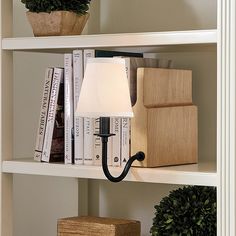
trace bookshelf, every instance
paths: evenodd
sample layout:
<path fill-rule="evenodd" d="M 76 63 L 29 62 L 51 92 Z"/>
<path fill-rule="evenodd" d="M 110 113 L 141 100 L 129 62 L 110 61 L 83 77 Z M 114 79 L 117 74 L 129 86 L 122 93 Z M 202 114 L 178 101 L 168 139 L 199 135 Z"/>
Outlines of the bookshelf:
<path fill-rule="evenodd" d="M 200 156 L 199 164 L 156 168 L 133 168 L 125 181 L 147 185 L 151 183 L 164 188 L 165 184 L 180 185 L 200 185 L 217 187 L 217 236 L 231 236 L 236 234 L 235 219 L 236 212 L 235 203 L 236 198 L 235 179 L 236 168 L 235 161 L 235 91 L 235 16 L 235 2 L 231 0 L 227 1 L 217 0 L 217 29 L 176 31 L 133 33 L 101 34 L 60 37 L 44 37 L 40 38 L 28 37 L 12 37 L 12 2 L 7 0 L 1 0 L 1 7 L 1 97 L 1 199 L 1 211 L 0 236 L 13 236 L 12 204 L 13 192 L 13 175 L 17 174 L 75 178 L 82 179 L 105 180 L 102 170 L 98 167 L 37 163 L 30 158 L 13 159 L 13 90 L 13 55 L 14 51 L 49 53 L 61 53 L 76 48 L 120 49 L 127 50 L 149 52 L 154 51 L 164 53 L 184 51 L 191 52 L 201 51 L 209 48 L 217 51 L 217 91 L 217 100 L 211 104 L 216 104 L 216 147 L 215 156 L 207 156 L 207 150 L 204 156 Z M 112 168 L 113 174 L 119 173 L 119 168 Z M 207 118 L 203 117 L 201 122 L 208 122 Z M 204 103 L 199 95 L 197 101 Z M 201 125 L 202 129 L 208 125 Z M 87 199 L 84 204 L 89 204 Z M 106 212 L 103 208 L 100 212 Z M 146 230 L 144 235 L 148 235 Z"/>

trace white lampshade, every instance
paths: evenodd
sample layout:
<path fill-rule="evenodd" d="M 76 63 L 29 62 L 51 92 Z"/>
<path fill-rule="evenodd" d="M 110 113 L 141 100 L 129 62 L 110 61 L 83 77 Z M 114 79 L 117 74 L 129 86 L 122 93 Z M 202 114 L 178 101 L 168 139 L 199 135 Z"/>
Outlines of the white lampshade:
<path fill-rule="evenodd" d="M 78 104 L 77 103 L 76 115 L 83 117 L 133 117 L 127 75 L 126 76 L 125 60 L 121 58 L 89 58 L 87 62 L 85 73 Z"/>

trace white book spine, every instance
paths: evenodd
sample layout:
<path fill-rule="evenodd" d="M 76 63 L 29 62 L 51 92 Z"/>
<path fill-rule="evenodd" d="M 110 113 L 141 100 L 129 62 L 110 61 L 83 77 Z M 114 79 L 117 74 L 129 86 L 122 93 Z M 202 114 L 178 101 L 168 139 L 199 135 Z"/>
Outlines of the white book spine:
<path fill-rule="evenodd" d="M 50 97 L 48 111 L 47 122 L 46 127 L 45 136 L 42 154 L 42 158 L 41 160 L 45 162 L 49 162 L 50 158 L 51 145 L 52 141 L 54 125 L 56 113 L 57 101 L 59 92 L 60 84 L 60 83 L 63 79 L 63 74 L 64 70 L 61 68 L 54 68 L 53 77 L 52 81 Z"/>
<path fill-rule="evenodd" d="M 114 136 L 112 136 L 108 138 L 107 149 L 107 162 L 109 166 L 112 166 L 112 137 Z M 113 133 L 111 132 L 112 130 L 112 122 L 111 124 L 112 117 L 110 120 L 110 133 Z"/>
<path fill-rule="evenodd" d="M 131 65 L 130 60 L 131 60 L 130 57 L 124 57 L 125 61 L 126 72 L 127 76 L 128 82 L 130 92 L 131 94 L 131 88 L 130 90 L 131 86 L 130 88 L 131 81 L 130 74 L 130 63 Z"/>
<path fill-rule="evenodd" d="M 94 148 L 94 119 L 92 118 L 84 118 L 84 164 L 87 165 L 91 165 L 93 164 Z M 83 56 L 84 62 L 84 72 L 86 68 L 87 59 L 95 57 L 95 50 L 93 49 L 85 49 L 84 52 L 84 58 Z"/>
<path fill-rule="evenodd" d="M 53 68 L 47 68 L 45 74 L 45 78 L 44 83 L 42 100 L 41 105 L 40 113 L 39 122 L 36 140 L 35 151 L 34 156 L 34 160 L 39 161 L 41 161 L 43 147 L 45 132 L 47 117 L 48 109 L 50 94 L 52 80 L 53 72 Z"/>
<path fill-rule="evenodd" d="M 124 57 L 126 70 L 127 77 L 129 86 L 130 86 L 130 58 L 128 57 Z"/>
<path fill-rule="evenodd" d="M 94 124 L 93 119 L 89 118 L 84 118 L 84 165 L 93 165 L 93 159 L 94 141 L 93 133 L 94 129 Z"/>
<path fill-rule="evenodd" d="M 65 134 L 64 142 L 65 147 L 64 156 L 64 160 L 65 164 L 71 164 L 73 163 L 72 158 L 72 146 L 73 138 L 72 134 L 73 130 L 73 90 L 72 92 L 73 87 L 72 68 L 73 68 L 72 63 L 72 54 L 65 54 L 64 57 L 64 98 L 65 96 L 64 103 L 64 114 L 65 124 L 64 128 Z"/>
<path fill-rule="evenodd" d="M 84 161 L 84 123 L 83 118 L 74 115 L 74 158 L 75 164 L 82 165 Z M 83 74 L 83 54 L 82 50 L 74 50 L 73 53 L 73 72 L 74 82 L 73 80 L 74 86 L 74 111 L 76 111 L 77 105 L 79 98 L 82 84 Z"/>
<path fill-rule="evenodd" d="M 121 147 L 120 143 L 121 139 L 120 135 L 121 133 L 121 118 L 112 118 L 111 121 L 111 132 L 116 135 L 111 137 L 112 145 L 112 165 L 117 167 L 120 166 L 121 166 Z"/>
<path fill-rule="evenodd" d="M 101 138 L 98 136 L 94 135 L 94 151 L 93 155 L 94 155 L 93 161 L 94 165 L 101 165 L 102 163 L 102 147 Z M 100 125 L 99 118 L 95 118 L 97 119 L 94 119 L 94 133 L 99 133 Z"/>
<path fill-rule="evenodd" d="M 121 165 L 124 166 L 125 166 L 128 160 L 130 155 L 130 141 L 131 143 L 130 136 L 130 118 L 122 118 L 121 121 Z M 130 88 L 130 58 L 128 57 L 124 57 L 125 61 L 126 72 L 129 86 Z"/>
<path fill-rule="evenodd" d="M 121 123 L 121 165 L 124 166 L 127 162 L 129 158 L 130 142 L 130 118 L 122 118 Z"/>
<path fill-rule="evenodd" d="M 83 51 L 84 57 L 84 72 L 86 68 L 87 60 L 89 58 L 94 58 L 95 56 L 95 50 L 93 49 L 86 49 Z"/>
<path fill-rule="evenodd" d="M 121 127 L 120 139 L 120 152 L 121 158 L 120 156 L 121 162 L 121 166 L 125 166 L 127 162 L 129 157 L 130 143 L 130 122 L 129 118 L 120 118 Z M 126 72 L 129 86 L 130 88 L 130 57 L 123 57 L 121 56 L 125 61 Z M 114 151 L 114 143 L 113 145 L 113 153 Z M 114 159 L 113 161 L 113 166 L 114 164 Z"/>

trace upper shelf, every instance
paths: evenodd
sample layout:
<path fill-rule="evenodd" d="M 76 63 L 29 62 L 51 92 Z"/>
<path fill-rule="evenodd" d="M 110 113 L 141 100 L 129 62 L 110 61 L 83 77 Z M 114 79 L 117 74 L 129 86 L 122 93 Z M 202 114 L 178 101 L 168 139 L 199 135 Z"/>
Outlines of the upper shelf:
<path fill-rule="evenodd" d="M 111 34 L 90 35 L 68 36 L 34 37 L 4 38 L 2 41 L 2 49 L 9 50 L 28 50 L 57 49 L 90 48 L 123 47 L 133 47 L 174 45 L 209 44 L 213 44 L 217 43 L 217 30 L 214 29 L 210 30 L 203 30 L 181 31 L 158 32 L 140 33 L 133 33 Z"/>
<path fill-rule="evenodd" d="M 130 171 L 124 181 L 155 183 L 175 184 L 192 185 L 217 186 L 217 181 L 216 166 L 214 162 L 209 162 L 207 163 L 202 163 L 196 164 L 175 166 L 154 168 L 143 168 L 133 167 Z M 42 163 L 34 161 L 31 159 L 15 159 L 17 160 L 4 161 L 2 165 L 2 172 L 9 173 L 25 174 L 38 175 L 57 176 L 66 177 L 83 178 L 94 179 L 106 179 L 102 171 L 102 166 L 71 165 L 48 163 Z M 118 176 L 121 172 L 123 168 L 115 167 L 109 167 L 110 171 L 114 176 Z"/>

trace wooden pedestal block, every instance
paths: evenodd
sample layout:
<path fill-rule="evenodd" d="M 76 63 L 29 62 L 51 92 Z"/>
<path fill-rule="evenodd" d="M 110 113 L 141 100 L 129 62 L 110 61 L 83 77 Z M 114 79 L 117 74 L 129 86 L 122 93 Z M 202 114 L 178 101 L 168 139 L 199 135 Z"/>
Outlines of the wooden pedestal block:
<path fill-rule="evenodd" d="M 141 228 L 139 221 L 119 219 L 106 218 L 98 217 L 93 217 L 86 216 L 82 217 L 74 217 L 62 219 L 58 220 L 58 236 L 140 236 Z"/>
<path fill-rule="evenodd" d="M 179 107 L 174 107 L 154 108 L 148 110 L 148 118 L 147 141 L 148 139 L 147 148 L 147 158 L 146 165 L 150 167 L 159 166 L 176 165 L 180 164 L 197 163 L 197 110 L 196 106 L 181 106 Z"/>
<path fill-rule="evenodd" d="M 133 108 L 134 116 L 131 120 L 131 154 L 133 155 L 139 151 L 143 151 L 146 155 L 144 162 L 134 162 L 134 166 L 152 167 L 196 163 L 198 158 L 197 152 L 198 148 L 197 107 L 192 105 L 191 71 L 185 70 L 160 69 L 155 68 L 138 69 L 137 78 L 137 101 Z"/>
<path fill-rule="evenodd" d="M 140 84 L 140 90 L 143 86 L 143 105 L 148 108 L 153 107 L 163 107 L 185 105 L 192 105 L 192 70 L 167 69 L 159 68 L 143 68 L 141 74 L 143 73 L 143 84 Z"/>

